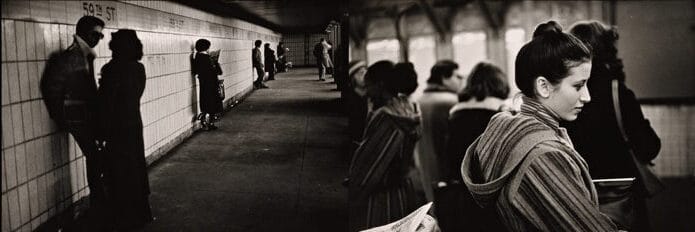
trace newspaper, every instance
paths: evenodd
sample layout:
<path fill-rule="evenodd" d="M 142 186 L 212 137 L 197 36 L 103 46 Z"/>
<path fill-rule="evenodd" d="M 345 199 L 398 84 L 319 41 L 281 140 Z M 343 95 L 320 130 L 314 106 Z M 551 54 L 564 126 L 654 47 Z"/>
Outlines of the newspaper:
<path fill-rule="evenodd" d="M 433 203 L 430 202 L 416 210 L 402 219 L 386 225 L 365 230 L 361 232 L 422 232 L 437 231 L 438 226 L 437 225 L 436 220 L 426 213 L 430 210 Z"/>
<path fill-rule="evenodd" d="M 209 54 L 212 60 L 216 62 L 220 61 L 219 60 L 220 52 L 219 48 L 218 50 L 216 50 L 209 52 Z"/>

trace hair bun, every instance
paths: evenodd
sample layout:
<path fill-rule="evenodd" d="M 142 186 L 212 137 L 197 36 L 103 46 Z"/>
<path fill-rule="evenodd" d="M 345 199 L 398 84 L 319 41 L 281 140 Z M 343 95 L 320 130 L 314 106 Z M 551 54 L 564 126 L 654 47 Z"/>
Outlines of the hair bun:
<path fill-rule="evenodd" d="M 552 35 L 563 34 L 561 25 L 554 21 L 548 21 L 547 23 L 543 23 L 538 25 L 535 30 L 533 34 L 533 38 L 540 37 L 538 36 Z"/>

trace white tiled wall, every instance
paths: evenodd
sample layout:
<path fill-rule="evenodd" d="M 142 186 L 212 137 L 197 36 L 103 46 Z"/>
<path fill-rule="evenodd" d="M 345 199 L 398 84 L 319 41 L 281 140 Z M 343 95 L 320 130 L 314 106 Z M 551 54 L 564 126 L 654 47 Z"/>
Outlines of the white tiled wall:
<path fill-rule="evenodd" d="M 85 158 L 71 136 L 60 132 L 49 118 L 38 87 L 45 63 L 50 54 L 64 49 L 72 43 L 77 20 L 86 13 L 95 14 L 106 22 L 105 37 L 95 49 L 98 53 L 94 68 L 97 72 L 110 59 L 111 51 L 107 48 L 111 33 L 120 28 L 135 29 L 144 46 L 145 55 L 141 61 L 145 66 L 147 77 L 146 89 L 141 101 L 146 154 L 148 156 L 194 126 L 193 117 L 198 113 L 197 98 L 197 81 L 190 73 L 190 58 L 195 40 L 205 38 L 212 42 L 212 49 L 222 49 L 220 61 L 224 73 L 220 78 L 225 80 L 227 99 L 249 90 L 252 86 L 251 51 L 253 40 L 260 39 L 275 47 L 281 36 L 270 30 L 236 19 L 217 16 L 174 3 L 159 1 L 2 1 L 2 143 L 2 231 L 28 231 L 34 229 L 78 200 L 88 195 L 85 167 Z"/>

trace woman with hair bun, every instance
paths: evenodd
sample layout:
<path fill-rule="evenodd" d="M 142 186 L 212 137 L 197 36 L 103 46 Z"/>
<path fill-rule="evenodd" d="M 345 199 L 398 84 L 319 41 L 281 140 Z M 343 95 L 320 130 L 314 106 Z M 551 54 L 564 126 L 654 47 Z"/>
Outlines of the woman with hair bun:
<path fill-rule="evenodd" d="M 464 157 L 461 169 L 463 181 L 474 199 L 482 208 L 493 207 L 508 231 L 617 231 L 616 225 L 607 217 L 600 212 L 596 192 L 585 161 L 574 149 L 566 130 L 559 126 L 559 122 L 575 120 L 582 107 L 591 100 L 586 84 L 589 78 L 591 69 L 591 52 L 581 41 L 572 35 L 562 32 L 562 28 L 554 20 L 537 26 L 533 39 L 521 48 L 516 58 L 515 81 L 523 95 L 521 110 L 516 116 L 503 111 L 493 116 L 484 132 L 470 145 Z"/>
<path fill-rule="evenodd" d="M 355 152 L 350 166 L 348 180 L 350 212 L 349 231 L 358 231 L 372 227 L 384 225 L 402 218 L 425 203 L 421 187 L 420 176 L 415 167 L 413 156 L 414 146 L 419 137 L 419 115 L 414 103 L 408 100 L 409 95 L 417 88 L 417 76 L 411 63 L 394 64 L 389 61 L 379 61 L 368 68 L 365 77 L 365 83 L 368 97 L 373 105 L 373 112 L 368 120 L 362 142 Z"/>

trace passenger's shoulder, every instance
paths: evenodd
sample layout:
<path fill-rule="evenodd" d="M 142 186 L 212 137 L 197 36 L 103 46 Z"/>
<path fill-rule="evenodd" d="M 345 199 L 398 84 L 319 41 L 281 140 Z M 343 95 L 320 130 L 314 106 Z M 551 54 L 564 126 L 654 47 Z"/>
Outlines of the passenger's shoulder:
<path fill-rule="evenodd" d="M 548 168 L 552 167 L 569 171 L 577 171 L 580 169 L 578 165 L 572 157 L 572 153 L 571 149 L 559 141 L 553 140 L 548 140 L 537 144 L 534 148 L 529 151 L 528 158 L 531 166 L 538 166 L 541 168 Z"/>

